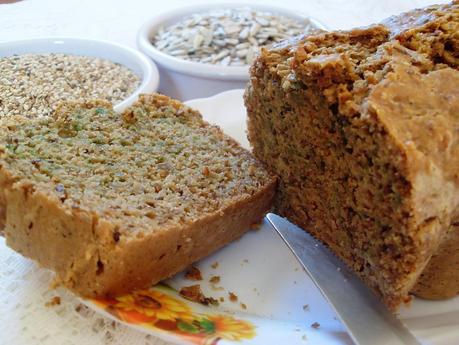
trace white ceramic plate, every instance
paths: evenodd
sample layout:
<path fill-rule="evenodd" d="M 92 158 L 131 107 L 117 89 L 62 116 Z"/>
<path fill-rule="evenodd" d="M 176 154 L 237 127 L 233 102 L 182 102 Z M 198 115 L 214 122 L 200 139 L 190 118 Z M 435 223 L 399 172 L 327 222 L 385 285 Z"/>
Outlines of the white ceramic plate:
<path fill-rule="evenodd" d="M 245 236 L 197 264 L 204 279 L 198 282 L 187 280 L 182 273 L 165 283 L 169 286 L 160 285 L 139 293 L 124 296 L 115 300 L 85 301 L 93 308 L 136 328 L 177 344 L 272 344 L 331 344 L 352 344 L 351 340 L 330 307 L 283 242 L 265 220 L 260 230 L 249 232 Z M 424 344 L 459 344 L 459 297 L 451 300 L 438 302 L 415 300 L 410 307 L 402 310 L 400 316 L 414 333 Z M 248 148 L 248 143 L 245 135 L 246 117 L 242 99 L 243 90 L 231 90 L 210 98 L 188 101 L 189 105 L 201 111 L 207 121 L 221 126 L 223 130 Z M 177 292 L 181 287 L 199 283 L 205 295 L 224 300 L 219 306 L 205 307 L 183 299 Z M 228 296 L 229 291 L 238 295 L 238 302 L 230 302 Z M 211 276 L 220 276 L 220 282 L 216 284 L 208 283 Z M 212 267 L 218 261 L 218 267 Z"/>

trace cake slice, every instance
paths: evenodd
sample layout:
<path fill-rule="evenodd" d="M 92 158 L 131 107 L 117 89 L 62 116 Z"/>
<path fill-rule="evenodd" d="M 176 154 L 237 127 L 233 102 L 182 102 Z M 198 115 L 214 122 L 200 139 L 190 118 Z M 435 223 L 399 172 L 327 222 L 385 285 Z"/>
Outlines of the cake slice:
<path fill-rule="evenodd" d="M 120 294 L 138 288 L 144 288 L 172 275 L 217 249 L 240 237 L 270 209 L 277 180 L 247 151 L 216 127 L 206 123 L 198 112 L 162 95 L 144 95 L 121 115 L 114 112 L 109 104 L 103 102 L 67 103 L 58 108 L 55 118 L 28 119 L 16 117 L 2 119 L 0 138 L 0 203 L 3 210 L 7 245 L 27 257 L 56 272 L 58 278 L 64 285 L 80 295 L 89 297 Z"/>
<path fill-rule="evenodd" d="M 410 290 L 425 298 L 445 298 L 459 294 L 459 124 L 459 2 L 447 5 L 436 6 L 391 18 L 383 24 L 349 31 L 324 33 L 290 41 L 268 50 L 263 50 L 252 66 L 250 82 L 246 90 L 245 101 L 248 113 L 248 136 L 255 155 L 281 178 L 276 205 L 277 211 L 305 229 L 324 242 L 358 274 L 394 310 L 409 298 Z"/>

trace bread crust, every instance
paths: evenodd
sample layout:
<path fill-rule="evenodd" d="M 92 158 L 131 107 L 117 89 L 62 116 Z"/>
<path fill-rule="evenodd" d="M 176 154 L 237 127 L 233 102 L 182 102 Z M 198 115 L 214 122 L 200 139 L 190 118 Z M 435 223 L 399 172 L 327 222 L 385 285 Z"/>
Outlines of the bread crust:
<path fill-rule="evenodd" d="M 40 191 L 34 191 L 32 184 L 22 182 L 5 185 L 2 192 L 6 201 L 6 232 L 7 245 L 27 257 L 34 259 L 41 265 L 56 272 L 59 281 L 78 294 L 87 297 L 115 295 L 127 292 L 135 288 L 145 288 L 182 270 L 191 264 L 243 235 L 251 226 L 260 221 L 266 212 L 270 209 L 275 192 L 276 181 L 274 177 L 256 193 L 214 213 L 205 215 L 191 223 L 176 227 L 162 229 L 134 239 L 126 239 L 120 238 L 118 242 L 113 238 L 114 224 L 106 221 L 96 213 L 75 208 L 71 209 L 62 205 L 59 200 Z M 0 174 L 2 181 L 9 174 L 1 168 Z"/>

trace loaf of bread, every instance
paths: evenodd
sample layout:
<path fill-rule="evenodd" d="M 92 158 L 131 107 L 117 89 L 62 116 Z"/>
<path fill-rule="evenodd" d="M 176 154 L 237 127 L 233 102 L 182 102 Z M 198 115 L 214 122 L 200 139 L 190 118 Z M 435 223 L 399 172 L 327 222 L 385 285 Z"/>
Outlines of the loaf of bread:
<path fill-rule="evenodd" d="M 214 126 L 204 122 L 200 113 L 162 95 L 144 95 L 121 115 L 114 112 L 109 104 L 102 102 L 68 103 L 59 107 L 54 118 L 27 119 L 19 117 L 3 118 L 0 124 L 0 201 L 7 245 L 55 272 L 63 284 L 80 295 L 91 297 L 117 294 L 148 286 L 170 276 L 240 236 L 261 219 L 271 207 L 277 180 L 248 152 Z"/>
<path fill-rule="evenodd" d="M 275 204 L 279 212 L 320 239 L 361 276 L 392 310 L 410 298 L 410 292 L 426 298 L 446 298 L 459 294 L 459 1 L 446 5 L 429 7 L 389 19 L 382 24 L 349 31 L 326 32 L 307 37 L 298 37 L 267 50 L 263 50 L 252 66 L 250 81 L 244 96 L 248 114 L 248 134 L 255 156 L 266 163 L 271 170 L 280 176 L 280 189 Z"/>

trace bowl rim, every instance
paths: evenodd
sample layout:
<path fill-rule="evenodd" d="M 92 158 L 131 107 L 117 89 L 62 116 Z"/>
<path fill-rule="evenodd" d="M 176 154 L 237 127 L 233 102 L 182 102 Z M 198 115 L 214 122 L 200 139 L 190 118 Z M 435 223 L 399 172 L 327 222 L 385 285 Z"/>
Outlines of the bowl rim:
<path fill-rule="evenodd" d="M 113 105 L 115 111 L 121 112 L 137 100 L 139 94 L 149 92 L 156 92 L 159 86 L 159 72 L 155 63 L 143 53 L 135 49 L 125 45 L 107 40 L 77 37 L 59 36 L 47 36 L 34 38 L 0 42 L 0 50 L 8 48 L 8 52 L 5 54 L 0 53 L 0 57 L 4 57 L 16 55 L 15 49 L 22 48 L 26 51 L 28 46 L 31 46 L 30 53 L 43 54 L 47 52 L 52 53 L 57 51 L 51 47 L 69 47 L 81 45 L 82 47 L 87 46 L 87 51 L 91 51 L 91 45 L 95 45 L 109 49 L 117 50 L 126 54 L 131 61 L 138 66 L 141 74 L 139 76 L 141 80 L 139 85 L 130 95 L 120 102 Z M 68 53 L 62 50 L 58 51 L 62 53 L 84 56 L 98 57 L 100 54 L 89 55 L 77 52 L 70 52 L 70 47 Z M 112 61 L 109 57 L 104 56 L 100 56 L 100 58 Z M 128 68 L 132 71 L 132 69 L 122 63 L 116 62 Z M 43 45 L 43 48 L 35 47 Z M 22 52 L 18 54 L 26 54 L 26 52 Z"/>
<path fill-rule="evenodd" d="M 242 80 L 248 80 L 248 74 L 249 66 L 222 66 L 189 61 L 174 57 L 163 52 L 154 47 L 150 42 L 150 38 L 155 31 L 164 23 L 190 14 L 202 12 L 209 10 L 223 8 L 236 8 L 247 7 L 256 10 L 271 12 L 298 19 L 307 19 L 316 27 L 324 30 L 328 30 L 326 25 L 314 18 L 302 12 L 301 10 L 297 12 L 292 9 L 276 6 L 245 2 L 240 2 L 236 3 L 217 3 L 186 6 L 173 10 L 160 13 L 144 22 L 138 31 L 137 36 L 137 47 L 161 66 L 178 73 L 211 79 Z"/>

